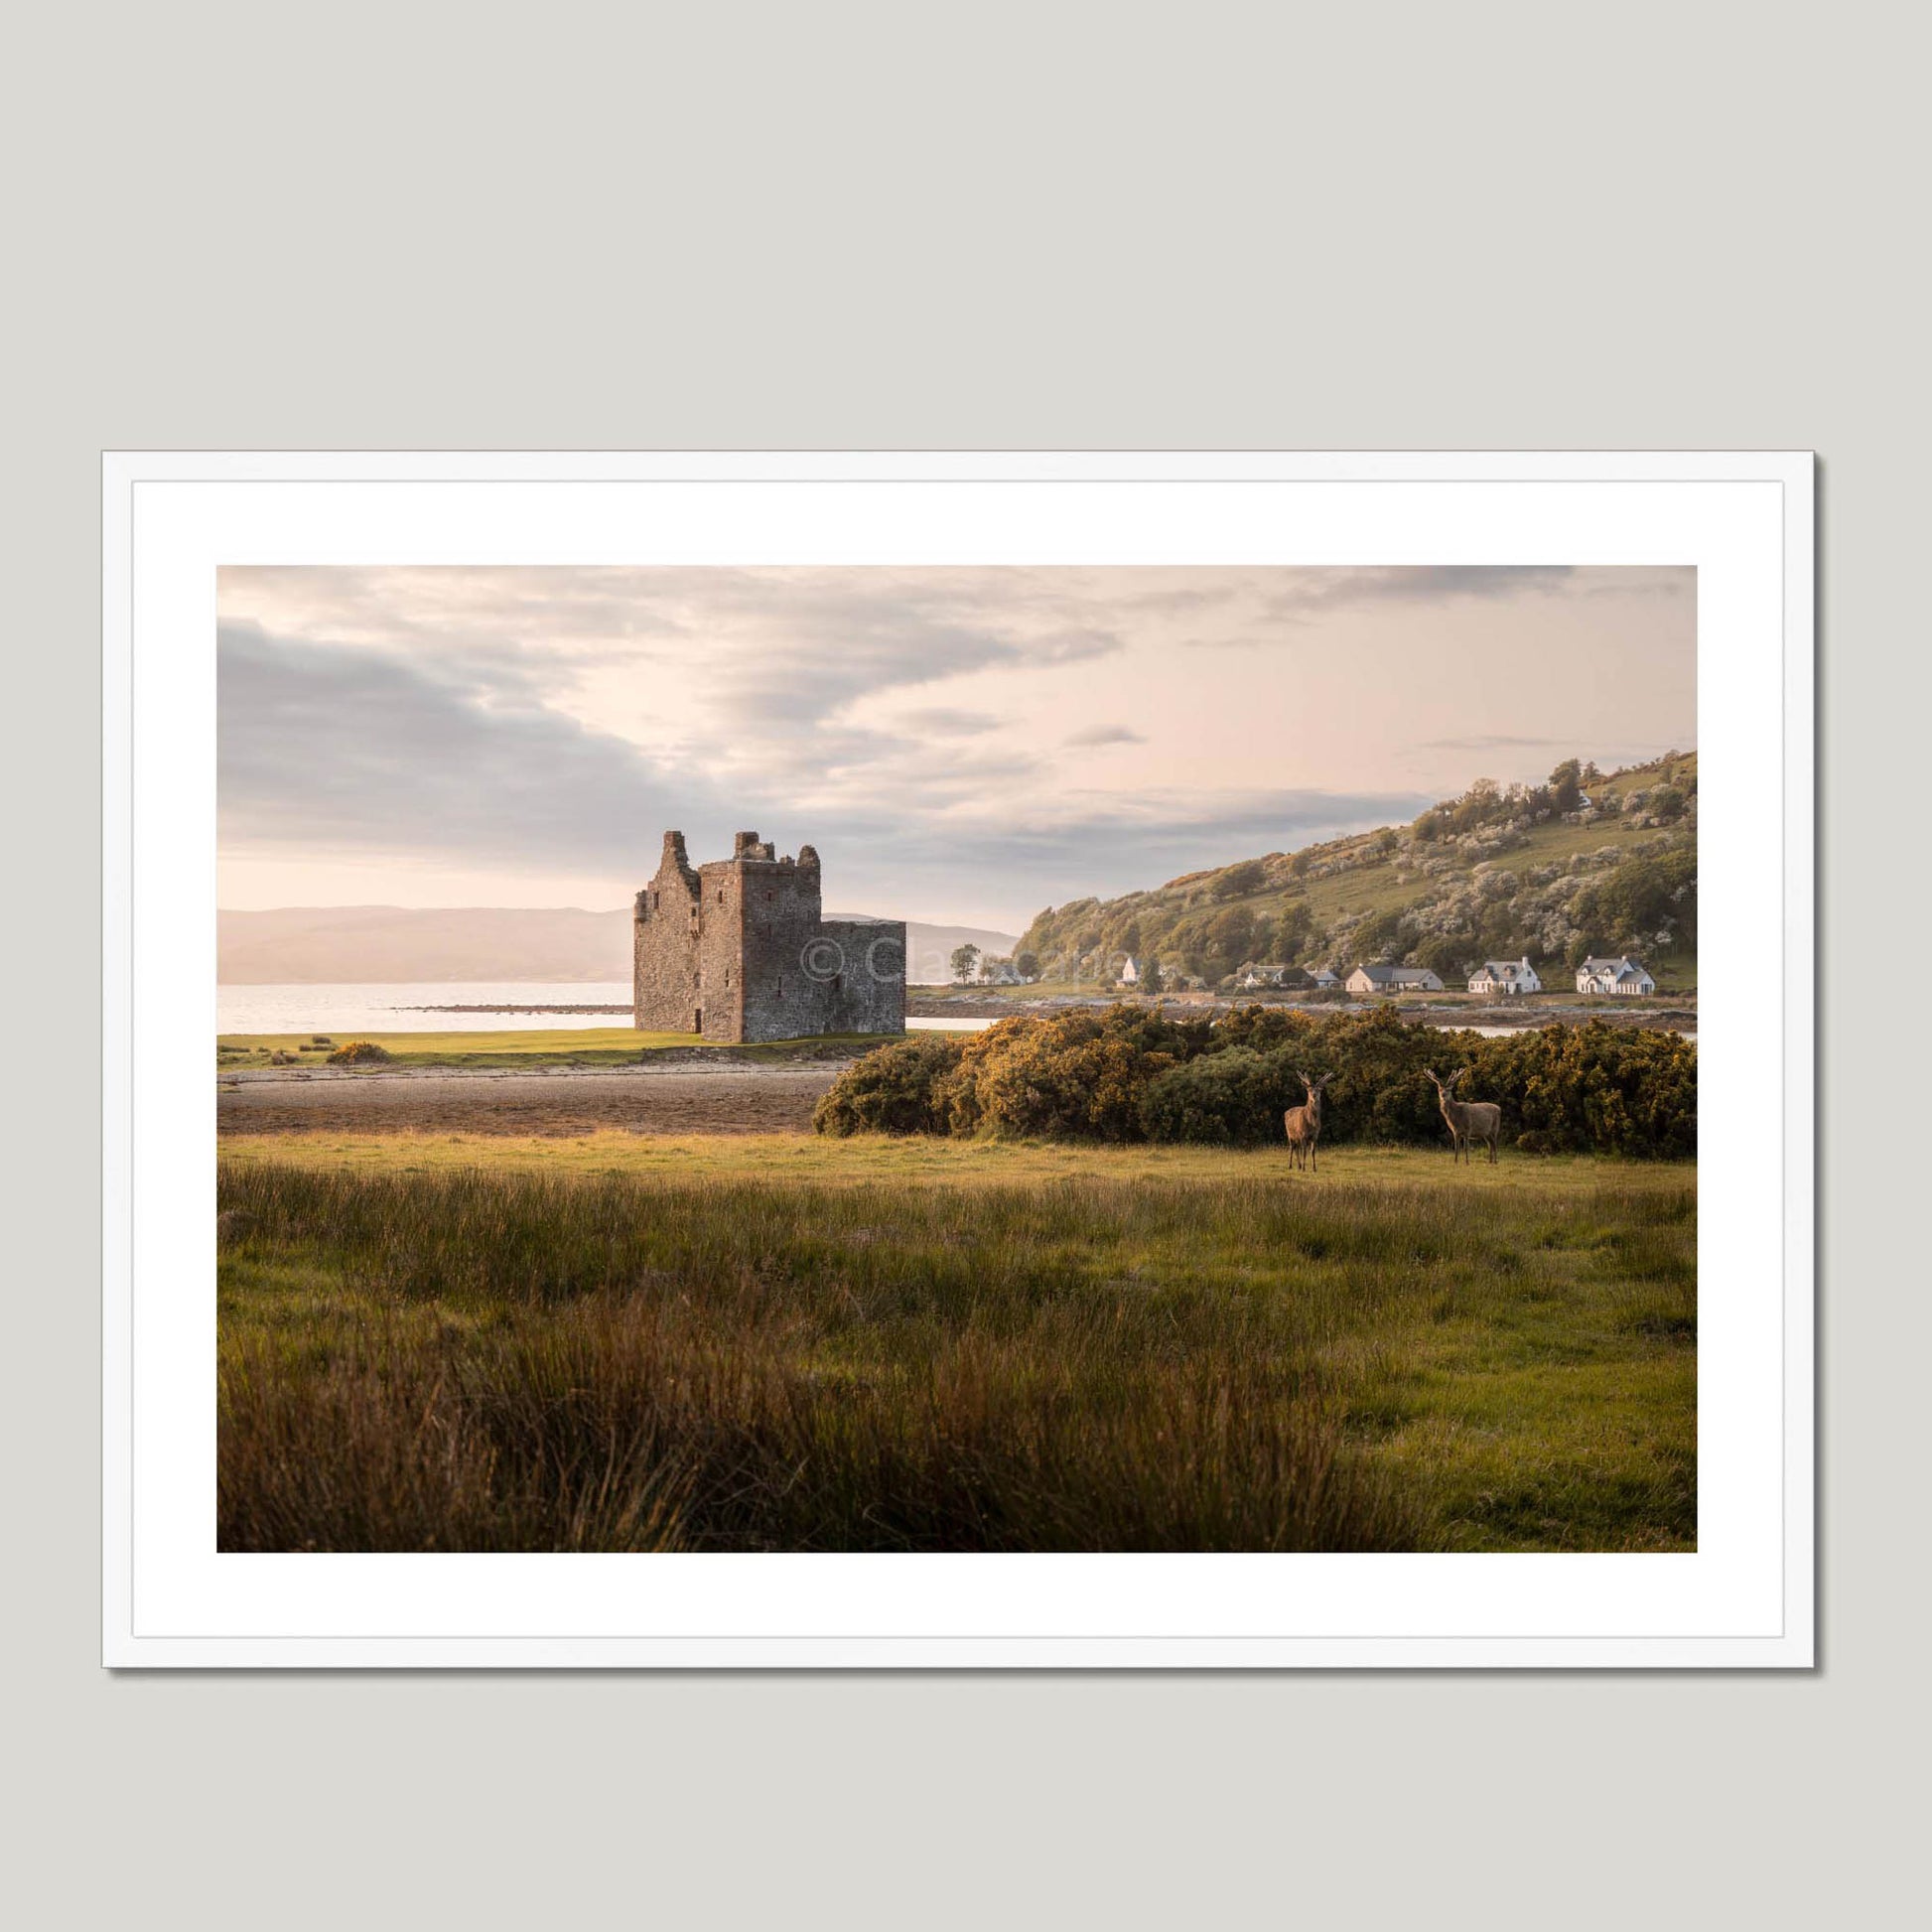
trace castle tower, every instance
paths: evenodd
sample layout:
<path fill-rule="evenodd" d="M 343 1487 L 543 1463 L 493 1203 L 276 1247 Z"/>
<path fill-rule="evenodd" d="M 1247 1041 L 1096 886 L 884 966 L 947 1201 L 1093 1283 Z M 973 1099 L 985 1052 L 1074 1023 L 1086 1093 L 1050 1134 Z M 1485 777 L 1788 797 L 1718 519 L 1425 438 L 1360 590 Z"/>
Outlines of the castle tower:
<path fill-rule="evenodd" d="M 823 919 L 819 855 L 808 845 L 795 858 L 781 857 L 754 831 L 736 834 L 733 857 L 692 869 L 681 832 L 666 832 L 657 874 L 635 898 L 633 921 L 633 1021 L 638 1030 L 694 1034 L 707 1040 L 731 1043 L 844 1034 L 895 1034 L 903 1032 L 905 934 L 902 922 Z"/>
<path fill-rule="evenodd" d="M 637 1030 L 702 1033 L 704 1023 L 699 999 L 697 949 L 700 926 L 700 882 L 688 859 L 684 837 L 680 831 L 665 832 L 659 867 L 651 883 L 636 895 L 633 911 L 633 1023 Z"/>

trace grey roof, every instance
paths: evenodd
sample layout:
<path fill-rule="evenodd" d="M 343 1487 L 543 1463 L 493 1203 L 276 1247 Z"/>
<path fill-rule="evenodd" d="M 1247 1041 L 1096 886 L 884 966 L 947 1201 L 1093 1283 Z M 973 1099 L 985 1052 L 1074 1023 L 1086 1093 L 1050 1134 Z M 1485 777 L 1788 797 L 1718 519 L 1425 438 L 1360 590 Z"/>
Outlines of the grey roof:
<path fill-rule="evenodd" d="M 1431 976 L 1433 968 L 1399 965 L 1364 964 L 1356 968 L 1375 982 L 1403 979 L 1417 979 Z"/>
<path fill-rule="evenodd" d="M 1640 972 L 1644 970 L 1639 962 L 1626 956 L 1587 958 L 1580 967 L 1580 971 L 1593 972 L 1609 969 L 1619 970 L 1625 968 L 1634 968 Z"/>

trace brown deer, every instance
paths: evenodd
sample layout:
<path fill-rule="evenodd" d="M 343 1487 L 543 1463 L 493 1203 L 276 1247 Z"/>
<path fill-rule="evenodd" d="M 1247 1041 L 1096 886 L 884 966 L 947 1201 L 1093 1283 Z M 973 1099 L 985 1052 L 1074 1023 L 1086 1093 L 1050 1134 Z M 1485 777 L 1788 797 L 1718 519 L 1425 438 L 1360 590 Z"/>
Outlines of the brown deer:
<path fill-rule="evenodd" d="M 1305 1105 L 1287 1110 L 1284 1116 L 1286 1134 L 1293 1166 L 1298 1168 L 1306 1164 L 1312 1172 L 1315 1168 L 1315 1151 L 1321 1124 L 1321 1095 L 1330 1075 L 1314 1081 L 1298 1069 L 1298 1075 L 1303 1081 L 1308 1097 Z"/>
<path fill-rule="evenodd" d="M 1452 1143 L 1452 1158 L 1459 1153 L 1466 1160 L 1470 1142 L 1486 1143 L 1491 1164 L 1496 1164 L 1501 1122 L 1501 1109 L 1497 1103 L 1456 1101 L 1450 1097 L 1456 1085 L 1467 1074 L 1465 1068 L 1453 1072 L 1446 1083 L 1431 1069 L 1424 1070 L 1436 1088 L 1442 1113 L 1450 1131 Z"/>

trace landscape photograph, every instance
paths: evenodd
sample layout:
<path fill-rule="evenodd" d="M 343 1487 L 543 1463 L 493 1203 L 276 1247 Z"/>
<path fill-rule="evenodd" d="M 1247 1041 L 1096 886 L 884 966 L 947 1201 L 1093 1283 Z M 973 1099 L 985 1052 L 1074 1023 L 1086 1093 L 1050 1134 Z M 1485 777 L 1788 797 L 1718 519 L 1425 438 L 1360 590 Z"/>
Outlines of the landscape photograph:
<path fill-rule="evenodd" d="M 1688 566 L 244 566 L 218 573 L 217 1541 L 221 1552 L 1683 1553 L 1698 1549 L 1698 581 Z"/>

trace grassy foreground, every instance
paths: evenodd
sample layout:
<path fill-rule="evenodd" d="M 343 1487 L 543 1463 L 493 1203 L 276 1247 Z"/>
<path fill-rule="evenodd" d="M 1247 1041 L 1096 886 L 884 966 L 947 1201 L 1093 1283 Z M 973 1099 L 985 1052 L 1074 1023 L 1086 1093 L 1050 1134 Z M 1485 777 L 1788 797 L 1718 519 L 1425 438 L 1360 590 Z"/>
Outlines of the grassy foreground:
<path fill-rule="evenodd" d="M 222 1549 L 1686 1550 L 1696 1538 L 1695 1170 L 1578 1159 L 1453 1169 L 1444 1154 L 1342 1149 L 1311 1178 L 1268 1153 L 764 1137 L 676 1140 L 610 1134 L 559 1142 L 419 1136 L 225 1138 L 221 1166 L 219 1538 Z"/>

